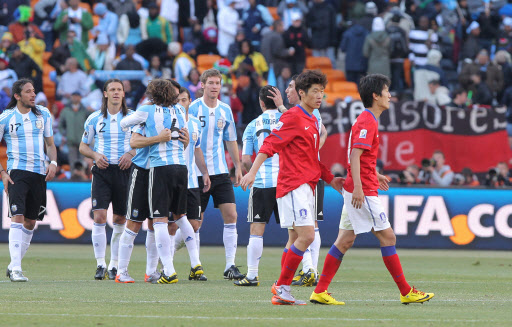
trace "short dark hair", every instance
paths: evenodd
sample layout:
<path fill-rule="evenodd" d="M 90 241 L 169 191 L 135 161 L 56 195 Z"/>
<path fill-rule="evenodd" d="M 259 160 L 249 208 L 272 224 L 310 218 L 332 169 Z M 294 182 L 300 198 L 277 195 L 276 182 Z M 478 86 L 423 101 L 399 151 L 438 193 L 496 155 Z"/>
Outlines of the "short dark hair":
<path fill-rule="evenodd" d="M 273 86 L 269 85 L 267 85 L 260 88 L 259 95 L 259 99 L 263 102 L 266 109 L 277 109 L 277 107 L 274 102 L 275 101 L 267 96 L 273 96 L 273 94 L 269 91 L 273 90 Z"/>
<path fill-rule="evenodd" d="M 187 88 L 183 87 L 181 87 L 179 91 L 179 94 L 184 93 L 186 93 L 187 94 L 189 99 L 191 99 L 191 95 L 189 90 Z"/>
<path fill-rule="evenodd" d="M 453 93 L 453 98 L 455 98 L 457 96 L 466 92 L 467 94 L 467 92 L 464 88 L 460 88 L 460 87 L 456 89 Z"/>
<path fill-rule="evenodd" d="M 327 83 L 327 79 L 325 74 L 318 70 L 307 70 L 300 74 L 295 81 L 295 86 L 297 93 L 300 96 L 299 90 L 303 90 L 306 94 L 313 84 L 320 84 L 325 88 Z"/>
<path fill-rule="evenodd" d="M 390 79 L 386 76 L 381 74 L 371 74 L 363 77 L 360 81 L 358 88 L 359 93 L 364 106 L 368 108 L 372 107 L 373 103 L 373 94 L 382 95 L 382 91 L 386 85 L 389 89 L 391 83 Z"/>
<path fill-rule="evenodd" d="M 168 79 L 171 83 L 173 87 L 178 88 L 176 89 L 180 90 L 181 86 L 178 82 L 172 79 Z"/>

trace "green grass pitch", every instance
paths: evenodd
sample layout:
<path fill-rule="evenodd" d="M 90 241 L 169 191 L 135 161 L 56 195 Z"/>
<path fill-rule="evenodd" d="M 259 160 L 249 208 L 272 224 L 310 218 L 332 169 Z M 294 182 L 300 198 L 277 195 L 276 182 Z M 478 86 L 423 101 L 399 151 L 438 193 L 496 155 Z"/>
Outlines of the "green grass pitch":
<path fill-rule="evenodd" d="M 403 250 L 398 251 L 408 282 L 422 290 L 436 293 L 435 299 L 424 304 L 400 305 L 398 291 L 382 261 L 379 249 L 353 249 L 345 257 L 341 267 L 330 288 L 335 297 L 346 302 L 346 306 L 325 306 L 310 304 L 303 306 L 271 306 L 270 285 L 277 279 L 282 248 L 265 248 L 260 265 L 260 287 L 234 287 L 231 281 L 223 280 L 224 249 L 220 247 L 201 247 L 201 257 L 208 282 L 188 282 L 189 261 L 186 249 L 180 250 L 175 257 L 175 265 L 180 281 L 172 285 L 151 285 L 143 282 L 145 267 L 145 250 L 143 246 L 135 246 L 129 269 L 131 276 L 136 279 L 136 284 L 117 284 L 113 281 L 94 281 L 95 264 L 92 245 L 52 245 L 32 244 L 23 262 L 26 276 L 31 280 L 27 283 L 12 283 L 4 276 L 0 281 L 0 326 L 240 326 L 483 326 L 510 326 L 512 322 L 512 253 L 493 251 Z M 293 288 L 293 294 L 299 299 L 308 300 L 313 288 Z M 2 244 L 0 252 L 1 267 L 5 268 L 9 261 L 8 245 Z M 246 272 L 246 247 L 239 247 L 237 263 L 244 266 L 241 271 Z M 322 247 L 319 266 L 322 266 L 327 249 Z"/>

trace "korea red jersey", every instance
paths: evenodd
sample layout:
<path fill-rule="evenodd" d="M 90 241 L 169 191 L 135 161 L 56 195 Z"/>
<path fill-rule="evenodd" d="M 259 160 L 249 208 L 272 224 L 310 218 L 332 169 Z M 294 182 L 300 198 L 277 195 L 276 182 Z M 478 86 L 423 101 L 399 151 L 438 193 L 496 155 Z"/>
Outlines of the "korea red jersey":
<path fill-rule="evenodd" d="M 376 172 L 376 164 L 378 153 L 379 143 L 378 124 L 377 120 L 372 112 L 366 109 L 358 116 L 351 129 L 349 141 L 348 156 L 349 161 L 347 177 L 343 188 L 352 194 L 354 190 L 354 182 L 352 176 L 350 161 L 350 156 L 352 149 L 359 148 L 364 150 L 360 158 L 360 176 L 362 184 L 363 192 L 366 196 L 377 196 L 378 192 L 379 184 Z"/>
<path fill-rule="evenodd" d="M 279 152 L 279 163 L 280 167 L 278 176 L 276 192 L 276 198 L 282 197 L 306 183 L 314 190 L 319 179 L 322 178 L 325 182 L 330 183 L 334 177 L 331 173 L 318 159 L 319 143 L 320 139 L 319 124 L 316 118 L 299 106 L 295 106 L 282 115 L 277 126 L 265 140 L 258 153 L 264 153 L 270 157 Z"/>

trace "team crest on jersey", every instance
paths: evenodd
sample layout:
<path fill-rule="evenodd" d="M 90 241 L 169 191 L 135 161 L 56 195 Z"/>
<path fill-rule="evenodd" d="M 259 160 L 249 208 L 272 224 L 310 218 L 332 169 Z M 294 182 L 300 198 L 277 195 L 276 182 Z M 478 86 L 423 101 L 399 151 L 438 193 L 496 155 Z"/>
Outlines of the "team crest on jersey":
<path fill-rule="evenodd" d="M 280 130 L 283 125 L 283 122 L 280 122 L 276 125 L 275 130 Z"/>
<path fill-rule="evenodd" d="M 39 119 L 37 119 L 35 124 L 36 126 L 36 128 L 41 129 L 43 128 L 43 121 Z"/>
<path fill-rule="evenodd" d="M 121 132 L 125 132 L 129 131 L 129 127 L 125 127 L 120 129 L 123 131 Z"/>
<path fill-rule="evenodd" d="M 193 132 L 192 135 L 192 140 L 195 142 L 197 142 L 198 136 L 199 135 L 195 132 Z"/>
<path fill-rule="evenodd" d="M 137 209 L 135 209 L 132 211 L 132 215 L 135 219 L 137 217 L 139 213 Z"/>
<path fill-rule="evenodd" d="M 218 119 L 217 123 L 217 127 L 220 131 L 221 130 L 224 128 L 225 122 L 223 119 Z"/>
<path fill-rule="evenodd" d="M 16 212 L 17 211 L 17 207 L 14 203 L 12 206 L 11 204 L 11 212 Z"/>
<path fill-rule="evenodd" d="M 367 130 L 366 129 L 362 129 L 360 132 L 359 138 L 366 138 L 367 134 Z"/>
<path fill-rule="evenodd" d="M 307 210 L 305 209 L 301 209 L 300 208 L 299 213 L 300 218 L 305 219 L 307 218 Z"/>

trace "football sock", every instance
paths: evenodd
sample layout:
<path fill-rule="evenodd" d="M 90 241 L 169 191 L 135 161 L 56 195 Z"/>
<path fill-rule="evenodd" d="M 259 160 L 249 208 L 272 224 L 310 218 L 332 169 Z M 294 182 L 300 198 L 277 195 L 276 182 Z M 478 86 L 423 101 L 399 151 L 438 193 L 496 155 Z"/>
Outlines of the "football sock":
<path fill-rule="evenodd" d="M 200 230 L 199 228 L 196 232 L 195 230 L 195 238 L 197 247 L 198 255 L 200 255 L 200 235 L 199 230 Z"/>
<path fill-rule="evenodd" d="M 321 293 L 327 290 L 331 282 L 335 275 L 338 270 L 343 258 L 344 254 L 334 245 L 332 245 L 326 257 L 321 275 L 320 276 L 319 280 L 314 292 L 317 293 Z"/>
<path fill-rule="evenodd" d="M 23 224 L 11 222 L 9 233 L 9 249 L 11 260 L 10 266 L 11 270 L 21 270 L 21 261 L 22 257 L 21 255 L 22 241 L 23 235 L 22 237 L 23 232 L 22 230 Z"/>
<path fill-rule="evenodd" d="M 92 237 L 91 235 L 94 251 L 95 257 L 97 261 L 98 266 L 106 267 L 105 257 L 106 247 L 106 233 L 105 229 L 106 223 L 100 224 L 94 223 L 92 231 Z"/>
<path fill-rule="evenodd" d="M 30 245 L 33 234 L 33 230 L 29 230 L 22 226 L 22 230 L 23 232 L 22 236 L 21 253 L 21 259 L 23 259 Z"/>
<path fill-rule="evenodd" d="M 119 245 L 118 274 L 127 271 L 133 249 L 134 240 L 138 234 L 132 231 L 127 228 L 126 227 L 120 238 Z"/>
<path fill-rule="evenodd" d="M 302 261 L 303 267 L 303 272 L 305 273 L 309 271 L 309 269 L 311 269 L 313 268 L 310 247 L 308 247 L 304 253 Z"/>
<path fill-rule="evenodd" d="M 281 270 L 284 266 L 284 264 L 287 254 L 288 251 L 290 251 L 286 248 L 284 248 L 283 253 L 281 259 Z"/>
<path fill-rule="evenodd" d="M 316 273 L 318 273 L 318 264 L 320 251 L 321 243 L 321 239 L 320 235 L 319 230 L 318 228 L 315 228 L 315 236 L 314 240 L 311 244 L 310 247 L 312 262 L 313 267 Z"/>
<path fill-rule="evenodd" d="M 248 271 L 247 278 L 252 279 L 258 276 L 258 270 L 259 262 L 261 258 L 263 250 L 263 236 L 254 235 L 250 235 L 249 242 L 247 248 L 247 261 Z"/>
<path fill-rule="evenodd" d="M 111 238 L 110 246 L 111 250 L 111 256 L 108 268 L 108 270 L 110 270 L 115 267 L 117 268 L 118 266 L 119 245 L 119 241 L 122 234 L 125 228 L 125 224 L 118 224 L 114 223 L 113 226 L 113 232 Z"/>
<path fill-rule="evenodd" d="M 303 258 L 304 252 L 296 248 L 293 243 L 288 251 L 279 279 L 277 282 L 277 286 L 286 285 L 291 285 L 292 279 L 293 281 L 294 274 Z"/>
<path fill-rule="evenodd" d="M 386 267 L 392 276 L 399 289 L 401 294 L 404 296 L 410 292 L 411 288 L 407 282 L 404 275 L 398 255 L 397 255 L 395 246 L 384 246 L 386 247 L 381 247 L 381 251 L 384 263 Z"/>
<path fill-rule="evenodd" d="M 181 244 L 183 240 L 182 235 L 182 231 L 179 229 L 178 229 L 175 234 L 175 238 L 174 239 L 175 241 L 173 245 L 174 246 L 173 253 L 173 254 L 181 248 Z"/>
<path fill-rule="evenodd" d="M 188 220 L 186 215 L 176 221 L 176 223 L 179 227 L 182 232 L 182 237 L 185 242 L 189 255 L 192 269 L 196 266 L 201 264 L 198 253 L 197 246 L 196 242 L 194 238 L 195 234 L 192 226 Z"/>
<path fill-rule="evenodd" d="M 174 254 L 176 253 L 175 245 L 176 241 L 176 235 L 173 235 L 169 234 L 170 242 L 170 252 L 172 257 L 174 258 Z"/>
<path fill-rule="evenodd" d="M 158 263 L 158 253 L 156 248 L 155 239 L 155 235 L 154 231 L 148 230 L 146 236 L 146 240 L 145 244 L 146 246 L 147 260 L 146 265 L 146 275 L 150 275 L 156 271 Z"/>
<path fill-rule="evenodd" d="M 237 240 L 238 236 L 237 234 L 236 223 L 229 224 L 224 224 L 223 235 L 223 241 L 225 249 L 226 263 L 225 271 L 235 264 L 235 260 L 237 244 Z"/>
<path fill-rule="evenodd" d="M 170 276 L 175 273 L 173 262 L 170 251 L 170 240 L 167 223 L 163 222 L 155 222 L 153 226 L 154 226 L 155 237 L 155 241 L 158 254 L 164 268 L 164 273 L 166 276 Z"/>

